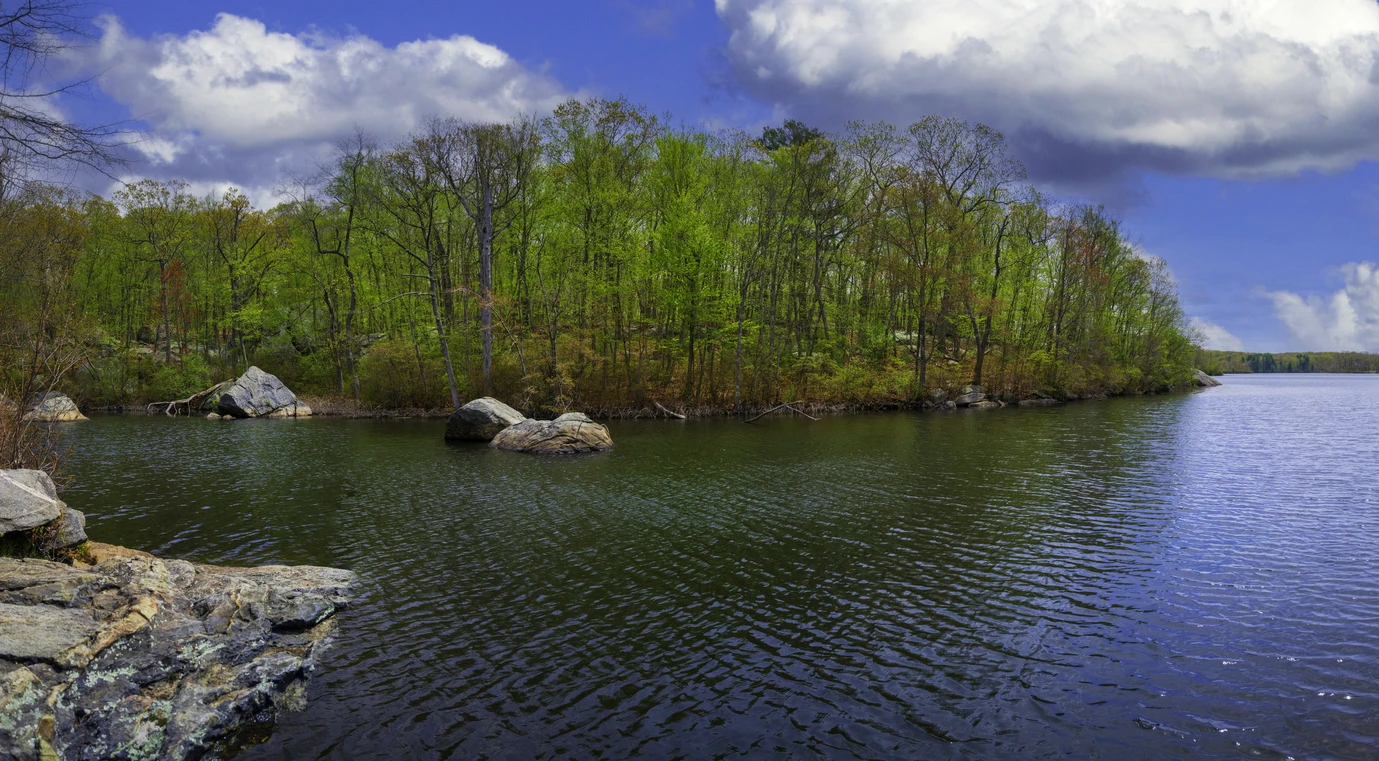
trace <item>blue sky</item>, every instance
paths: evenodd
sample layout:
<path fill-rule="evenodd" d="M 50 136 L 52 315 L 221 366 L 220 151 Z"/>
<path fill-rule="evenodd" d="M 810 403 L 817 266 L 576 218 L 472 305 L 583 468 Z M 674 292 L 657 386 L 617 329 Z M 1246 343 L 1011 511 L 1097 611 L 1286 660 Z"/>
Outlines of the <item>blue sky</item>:
<path fill-rule="evenodd" d="M 1332 0 L 1322 13 L 1304 3 L 1261 0 L 731 0 L 588 0 L 584 2 L 189 2 L 108 0 L 91 8 L 105 15 L 94 46 L 71 61 L 71 70 L 95 73 L 93 99 L 63 104 L 76 117 L 118 115 L 149 131 L 137 176 L 186 178 L 203 191 L 233 183 L 267 200 L 276 182 L 353 128 L 405 132 L 413 118 L 437 112 L 478 119 L 541 111 L 572 95 L 626 96 L 686 123 L 756 129 L 789 116 L 835 130 L 848 118 L 884 118 L 903 125 L 931 112 L 984 121 L 1004 130 L 1037 184 L 1065 199 L 1104 203 L 1123 219 L 1128 236 L 1171 265 L 1187 308 L 1214 347 L 1256 350 L 1379 349 L 1379 231 L 1379 7 L 1371 0 Z"/>

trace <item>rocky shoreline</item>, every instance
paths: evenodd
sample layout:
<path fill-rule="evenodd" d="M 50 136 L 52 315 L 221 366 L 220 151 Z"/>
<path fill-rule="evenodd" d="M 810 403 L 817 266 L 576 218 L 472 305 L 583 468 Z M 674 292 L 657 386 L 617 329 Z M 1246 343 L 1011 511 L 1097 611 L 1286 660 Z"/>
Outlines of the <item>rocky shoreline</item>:
<path fill-rule="evenodd" d="M 336 614 L 346 606 L 357 576 L 346 570 L 306 566 L 223 567 L 156 558 L 150 554 L 92 542 L 86 546 L 92 563 L 0 558 L 0 759 L 187 759 L 215 757 L 261 734 L 280 711 L 302 706 L 305 681 L 335 630 Z"/>

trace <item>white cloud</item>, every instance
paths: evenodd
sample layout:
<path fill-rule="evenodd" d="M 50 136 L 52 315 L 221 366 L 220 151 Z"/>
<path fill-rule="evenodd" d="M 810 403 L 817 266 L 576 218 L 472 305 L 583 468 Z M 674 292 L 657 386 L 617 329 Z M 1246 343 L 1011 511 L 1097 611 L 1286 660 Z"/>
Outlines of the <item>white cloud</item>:
<path fill-rule="evenodd" d="M 1344 287 L 1327 297 L 1305 296 L 1286 291 L 1269 292 L 1277 315 L 1283 321 L 1298 349 L 1318 351 L 1356 351 L 1379 352 L 1379 264 L 1367 262 L 1348 263 L 1339 269 L 1344 280 Z"/>
<path fill-rule="evenodd" d="M 152 135 L 136 147 L 160 173 L 215 182 L 228 180 L 269 185 L 285 163 L 313 155 L 332 142 L 359 129 L 385 139 L 403 136 L 429 114 L 499 122 L 520 114 L 546 112 L 569 95 L 559 83 L 542 73 L 526 68 L 499 49 L 468 36 L 412 41 L 389 47 L 362 35 L 338 36 L 315 32 L 292 34 L 268 31 L 262 21 L 221 13 L 210 29 L 146 39 L 129 34 L 115 17 L 104 17 L 100 43 L 89 51 L 85 64 L 100 72 L 99 87 L 152 129 Z"/>
<path fill-rule="evenodd" d="M 1203 348 L 1224 351 L 1244 351 L 1243 341 L 1219 324 L 1209 322 L 1193 316 L 1190 321 L 1190 329 L 1196 333 Z"/>
<path fill-rule="evenodd" d="M 730 33 L 728 57 L 740 79 L 757 95 L 806 116 L 832 120 L 857 115 L 909 122 L 929 112 L 988 121 L 1021 140 L 1047 172 L 1071 174 L 1097 172 L 1093 162 L 1207 172 L 1223 175 L 1290 173 L 1306 168 L 1335 169 L 1379 154 L 1379 5 L 1372 0 L 1330 0 L 1320 4 L 1293 0 L 729 0 L 715 0 L 718 13 Z"/>

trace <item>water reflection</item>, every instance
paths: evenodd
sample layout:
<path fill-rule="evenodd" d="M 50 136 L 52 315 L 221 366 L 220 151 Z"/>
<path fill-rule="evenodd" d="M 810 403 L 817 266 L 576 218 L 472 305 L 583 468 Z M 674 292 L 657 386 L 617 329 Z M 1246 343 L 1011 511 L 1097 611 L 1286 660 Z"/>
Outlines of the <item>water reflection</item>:
<path fill-rule="evenodd" d="M 1376 752 L 1375 697 L 1379 545 L 1373 534 L 1379 378 L 1237 378 L 1209 393 L 1030 410 L 794 420 L 614 423 L 617 450 L 592 457 L 545 459 L 441 443 L 439 423 L 308 420 L 234 423 L 107 417 L 77 431 L 73 505 L 88 511 L 96 538 L 215 563 L 316 563 L 353 568 L 367 579 L 366 598 L 345 617 L 342 640 L 327 656 L 306 712 L 287 717 L 272 740 L 245 758 L 750 758 L 1262 757 L 1370 758 Z"/>

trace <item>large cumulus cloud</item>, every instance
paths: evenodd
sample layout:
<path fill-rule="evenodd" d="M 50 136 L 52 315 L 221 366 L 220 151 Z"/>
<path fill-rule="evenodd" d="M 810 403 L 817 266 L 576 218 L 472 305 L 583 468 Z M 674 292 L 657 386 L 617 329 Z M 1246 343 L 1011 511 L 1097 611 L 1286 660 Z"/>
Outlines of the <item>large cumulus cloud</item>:
<path fill-rule="evenodd" d="M 115 17 L 104 18 L 100 43 L 88 52 L 86 65 L 100 71 L 99 86 L 151 129 L 139 145 L 145 161 L 135 168 L 142 174 L 183 178 L 210 184 L 232 182 L 253 187 L 269 187 L 284 171 L 311 159 L 332 143 L 359 130 L 387 140 L 407 134 L 426 116 L 434 114 L 478 120 L 505 120 L 519 114 L 546 111 L 569 95 L 558 82 L 517 62 L 500 49 L 467 36 L 412 41 L 389 47 L 363 35 L 338 36 L 314 32 L 292 34 L 269 31 L 261 21 L 221 13 L 209 29 L 148 39 L 129 34 Z"/>
<path fill-rule="evenodd" d="M 908 122 L 925 113 L 951 114 L 984 121 L 1007 131 L 1038 176 L 1044 179 L 1092 180 L 1134 167 L 1225 176 L 1288 174 L 1305 169 L 1337 169 L 1379 154 L 1379 5 L 1372 0 L 1329 0 L 1325 3 L 1261 0 L 716 0 L 717 10 L 730 35 L 726 53 L 739 81 L 752 93 L 793 114 L 833 124 L 853 116 Z"/>

